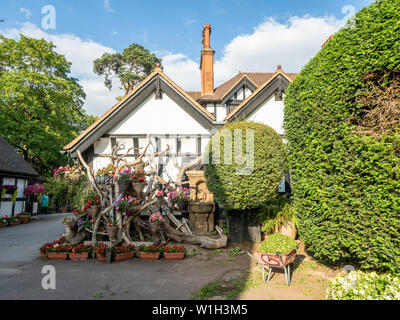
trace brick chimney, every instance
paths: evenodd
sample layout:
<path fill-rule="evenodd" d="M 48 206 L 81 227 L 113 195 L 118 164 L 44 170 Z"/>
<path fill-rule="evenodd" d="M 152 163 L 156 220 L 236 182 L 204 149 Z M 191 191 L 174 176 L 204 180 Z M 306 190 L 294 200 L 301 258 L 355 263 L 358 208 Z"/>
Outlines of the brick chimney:
<path fill-rule="evenodd" d="M 213 95 L 214 91 L 214 78 L 213 61 L 215 51 L 210 48 L 210 43 L 211 27 L 209 24 L 205 24 L 203 30 L 203 49 L 201 52 L 201 60 L 200 64 L 201 76 L 201 97 L 208 95 Z"/>

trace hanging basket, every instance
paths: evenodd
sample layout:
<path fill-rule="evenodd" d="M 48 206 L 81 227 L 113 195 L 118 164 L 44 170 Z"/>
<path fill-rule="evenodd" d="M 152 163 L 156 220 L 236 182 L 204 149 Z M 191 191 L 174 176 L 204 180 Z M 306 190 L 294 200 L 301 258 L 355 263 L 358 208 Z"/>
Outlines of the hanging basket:
<path fill-rule="evenodd" d="M 129 186 L 131 181 L 129 180 L 118 180 L 117 183 L 119 188 L 119 192 L 122 194 L 126 193 L 127 190 Z"/>
<path fill-rule="evenodd" d="M 100 211 L 100 206 L 98 205 L 91 205 L 86 211 L 91 217 L 94 221 L 95 220 L 97 216 Z"/>
<path fill-rule="evenodd" d="M 139 197 L 141 197 L 143 193 L 143 190 L 146 184 L 145 182 L 136 182 L 132 184 L 136 195 Z"/>
<path fill-rule="evenodd" d="M 82 177 L 82 174 L 80 173 L 71 173 L 73 174 L 69 174 L 69 178 L 73 184 L 78 185 Z"/>
<path fill-rule="evenodd" d="M 164 202 L 162 198 L 157 198 L 157 200 L 154 205 L 159 211 L 162 207 L 163 203 Z"/>
<path fill-rule="evenodd" d="M 98 184 L 103 185 L 107 184 L 108 183 L 112 180 L 112 176 L 107 176 L 103 175 L 101 176 L 96 176 L 96 178 L 95 179 Z"/>
<path fill-rule="evenodd" d="M 151 232 L 153 233 L 157 233 L 160 229 L 160 223 L 150 223 Z"/>
<path fill-rule="evenodd" d="M 184 210 L 187 205 L 187 202 L 182 200 L 178 200 L 176 203 L 176 207 L 180 210 Z"/>
<path fill-rule="evenodd" d="M 136 174 L 141 175 L 144 173 L 145 164 L 143 163 L 138 163 L 140 164 L 133 165 L 133 168 Z"/>

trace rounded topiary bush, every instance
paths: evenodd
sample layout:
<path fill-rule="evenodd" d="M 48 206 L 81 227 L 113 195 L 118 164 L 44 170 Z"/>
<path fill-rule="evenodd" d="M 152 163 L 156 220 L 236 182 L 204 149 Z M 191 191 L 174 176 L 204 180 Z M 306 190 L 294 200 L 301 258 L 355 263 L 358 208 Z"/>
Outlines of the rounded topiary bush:
<path fill-rule="evenodd" d="M 288 159 L 293 182 L 293 189 L 300 236 L 306 243 L 308 250 L 317 258 L 329 263 L 354 263 L 365 269 L 400 271 L 400 138 L 399 130 L 400 110 L 400 2 L 396 0 L 380 0 L 361 10 L 351 23 L 337 33 L 303 69 L 286 91 L 284 125 L 288 142 Z"/>
<path fill-rule="evenodd" d="M 207 187 L 214 195 L 216 201 L 227 210 L 247 210 L 261 207 L 277 196 L 279 183 L 284 175 L 285 171 L 285 151 L 281 136 L 271 128 L 263 124 L 245 121 L 237 121 L 226 125 L 212 137 L 207 147 L 205 155 L 207 164 L 205 164 L 205 174 Z M 247 156 L 243 159 L 239 159 L 238 155 Z"/>

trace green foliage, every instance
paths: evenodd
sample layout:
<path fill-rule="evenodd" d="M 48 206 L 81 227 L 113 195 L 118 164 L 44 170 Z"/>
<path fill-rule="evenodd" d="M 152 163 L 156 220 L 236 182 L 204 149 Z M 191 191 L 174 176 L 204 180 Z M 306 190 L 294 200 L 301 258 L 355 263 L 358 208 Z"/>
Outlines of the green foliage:
<path fill-rule="evenodd" d="M 327 290 L 327 299 L 332 300 L 400 300 L 400 278 L 387 274 L 378 274 L 374 272 L 369 273 L 358 271 L 353 271 L 346 275 L 340 274 L 329 283 Z"/>
<path fill-rule="evenodd" d="M 262 243 L 261 243 L 258 249 L 258 252 L 263 253 L 267 253 L 276 254 L 274 253 L 284 254 L 288 253 L 292 250 L 297 248 L 298 246 L 297 242 L 293 239 L 285 235 L 278 233 L 268 236 L 268 238 Z"/>
<path fill-rule="evenodd" d="M 257 214 L 257 218 L 262 227 L 261 231 L 270 234 L 274 233 L 278 229 L 283 225 L 285 225 L 288 223 L 293 223 L 296 227 L 297 223 L 297 220 L 295 211 L 291 201 L 288 195 L 280 195 L 265 206 L 261 208 Z"/>
<path fill-rule="evenodd" d="M 237 246 L 237 247 L 229 249 L 228 251 L 227 249 L 227 254 L 233 256 L 241 255 L 244 254 L 244 250 L 243 252 L 240 247 Z"/>
<path fill-rule="evenodd" d="M 54 51 L 55 46 L 51 43 L 41 40 L 29 38 L 22 35 L 18 41 L 6 38 L 0 34 L 0 133 L 7 141 L 13 147 L 40 173 L 46 176 L 50 174 L 49 168 L 53 168 L 65 163 L 67 159 L 65 155 L 59 154 L 62 147 L 73 139 L 95 119 L 88 117 L 82 107 L 85 95 L 77 80 L 69 76 L 71 64 L 61 55 Z"/>
<path fill-rule="evenodd" d="M 281 137 L 271 128 L 263 124 L 252 122 L 242 121 L 238 121 L 227 124 L 215 134 L 208 144 L 205 156 L 208 164 L 204 164 L 207 187 L 214 195 L 217 202 L 227 210 L 245 210 L 257 208 L 267 204 L 272 199 L 276 198 L 278 194 L 277 189 L 285 171 L 285 152 L 283 143 Z M 246 141 L 248 137 L 247 131 L 254 131 L 254 155 L 252 155 L 252 150 L 247 150 Z M 250 161 L 240 164 L 234 157 L 235 154 L 246 155 Z M 242 140 L 233 137 L 240 131 Z M 254 161 L 254 167 L 250 163 Z M 232 137 L 231 141 L 228 137 Z"/>
<path fill-rule="evenodd" d="M 286 91 L 284 123 L 288 145 L 288 158 L 293 181 L 293 187 L 300 237 L 306 242 L 308 251 L 317 258 L 329 263 L 355 263 L 366 269 L 400 271 L 400 162 L 399 153 L 400 134 L 367 136 L 357 134 L 352 119 L 362 116 L 368 106 L 361 104 L 357 97 L 366 93 L 365 74 L 385 72 L 388 76 L 392 70 L 400 70 L 400 2 L 396 0 L 380 0 L 356 13 L 354 27 L 341 29 L 303 69 Z"/>
<path fill-rule="evenodd" d="M 89 185 L 83 182 L 82 182 L 77 185 L 73 184 L 68 178 L 56 177 L 47 178 L 48 182 L 44 184 L 45 188 L 49 194 L 50 201 L 58 208 L 64 208 L 68 206 L 76 209 L 80 209 L 84 207 L 86 200 L 93 192 L 93 188 Z"/>
<path fill-rule="evenodd" d="M 161 59 L 152 54 L 142 46 L 137 44 L 132 44 L 127 48 L 126 48 L 120 53 L 104 53 L 101 58 L 95 60 L 93 69 L 96 74 L 106 77 L 104 83 L 107 88 L 111 90 L 112 86 L 112 77 L 116 76 L 122 84 L 126 95 L 130 91 L 142 80 L 153 71 L 157 63 L 161 64 Z"/>

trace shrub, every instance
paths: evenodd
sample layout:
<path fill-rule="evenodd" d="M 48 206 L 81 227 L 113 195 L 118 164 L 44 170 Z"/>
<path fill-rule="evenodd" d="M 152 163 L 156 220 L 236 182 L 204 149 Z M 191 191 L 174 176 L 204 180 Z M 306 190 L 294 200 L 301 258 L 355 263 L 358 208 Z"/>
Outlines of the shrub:
<path fill-rule="evenodd" d="M 341 29 L 303 69 L 286 91 L 284 119 L 284 125 L 288 142 L 288 157 L 293 183 L 293 189 L 300 236 L 308 246 L 308 251 L 324 262 L 340 264 L 350 262 L 364 269 L 400 271 L 400 161 L 399 154 L 400 150 L 399 117 L 392 117 L 391 131 L 385 126 L 385 134 L 372 130 L 360 130 L 363 117 L 376 107 L 376 100 L 372 99 L 367 105 L 369 82 L 382 87 L 392 82 L 394 70 L 400 70 L 400 1 L 380 0 L 356 13 L 353 27 Z M 383 77 L 386 81 L 375 81 Z"/>
<path fill-rule="evenodd" d="M 278 233 L 268 236 L 268 238 L 262 243 L 261 243 L 258 249 L 258 252 L 263 253 L 267 253 L 276 254 L 274 253 L 284 254 L 288 253 L 294 249 L 297 249 L 298 245 L 296 241 L 293 239 L 285 235 Z"/>
<path fill-rule="evenodd" d="M 329 283 L 327 290 L 327 299 L 334 300 L 400 300 L 400 279 L 389 274 L 383 274 L 379 275 L 374 272 L 369 273 L 358 271 L 354 271 L 346 275 L 341 274 L 339 275 Z"/>
<path fill-rule="evenodd" d="M 280 135 L 271 128 L 263 124 L 244 121 L 238 121 L 227 124 L 218 132 L 213 137 L 208 144 L 205 155 L 208 164 L 205 164 L 205 174 L 207 187 L 214 195 L 216 201 L 227 210 L 244 210 L 258 208 L 266 204 L 278 195 L 277 188 L 285 172 L 285 155 L 284 146 Z M 247 153 L 248 159 L 254 162 L 254 169 L 251 164 L 239 164 L 233 156 L 229 157 L 232 161 L 225 161 L 225 155 L 229 155 L 225 148 L 226 143 L 228 147 L 227 150 L 232 150 L 232 155 L 236 153 L 235 150 L 239 151 L 241 155 Z M 251 152 L 246 150 L 247 130 L 253 130 L 254 134 L 254 157 Z M 231 135 L 234 138 L 236 129 L 242 133 L 241 145 L 236 143 L 237 139 L 232 139 L 231 146 L 229 140 L 225 140 Z M 213 159 L 220 159 L 220 163 L 213 163 Z M 220 157 L 212 151 L 216 153 L 219 145 Z M 212 148 L 215 143 L 216 147 Z"/>

